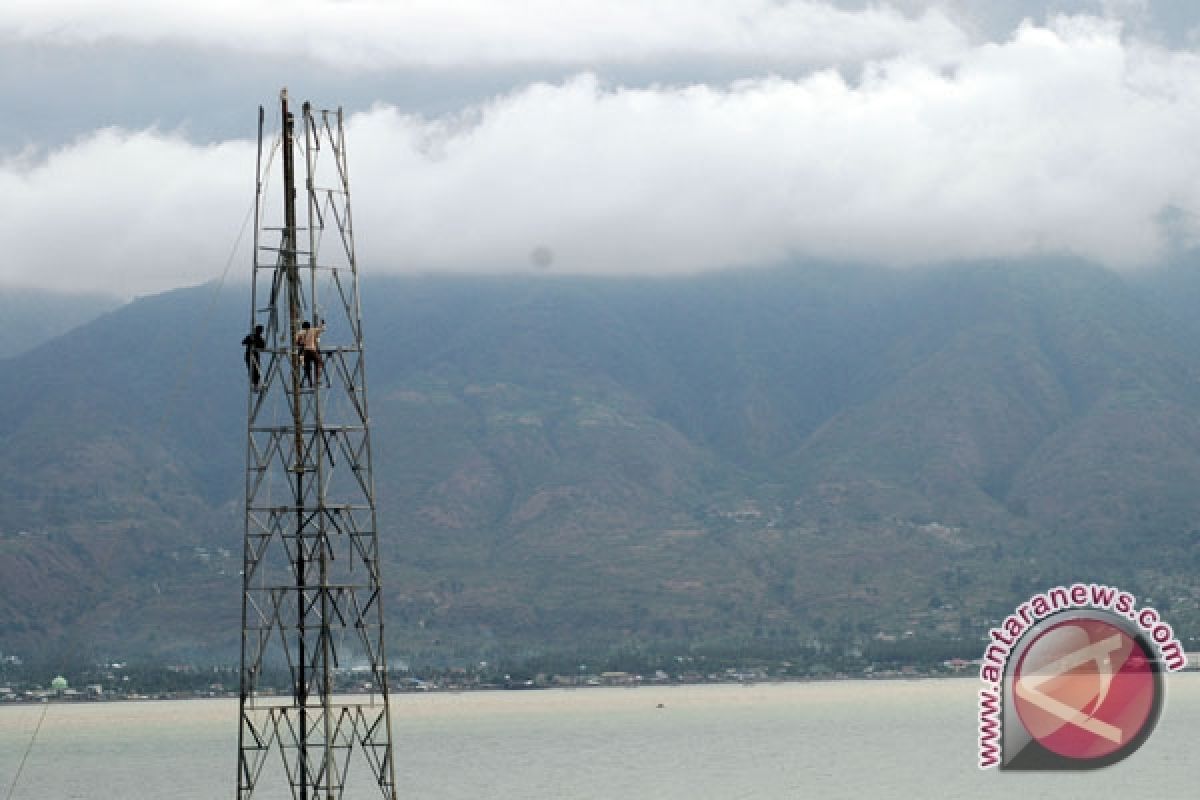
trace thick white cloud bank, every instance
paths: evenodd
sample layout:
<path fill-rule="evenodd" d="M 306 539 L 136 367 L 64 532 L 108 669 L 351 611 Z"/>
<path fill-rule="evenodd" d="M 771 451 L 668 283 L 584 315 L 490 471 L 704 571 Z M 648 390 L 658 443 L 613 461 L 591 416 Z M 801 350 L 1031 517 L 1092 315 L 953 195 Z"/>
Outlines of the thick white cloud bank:
<path fill-rule="evenodd" d="M 249 142 L 235 142 L 199 148 L 178 137 L 151 131 L 131 133 L 110 128 L 42 158 L 19 157 L 0 162 L 0 238 L 5 251 L 0 270 L 0 284 L 72 290 L 98 290 L 127 295 L 205 281 L 220 275 L 254 190 L 254 148 Z"/>
<path fill-rule="evenodd" d="M 488 0 L 212 0 L 203 3 L 154 0 L 6 0 L 0 7 L 0 34 L 23 40 L 65 44 L 113 41 L 146 44 L 170 42 L 267 54 L 309 57 L 341 68 L 373 70 L 415 66 L 456 67 L 487 64 L 633 62 L 656 59 L 718 58 L 804 64 L 853 62 L 911 52 L 942 59 L 960 51 L 966 40 L 961 30 L 937 9 L 909 16 L 886 4 L 850 12 L 818 0 L 529 0 L 513 3 Z"/>
<path fill-rule="evenodd" d="M 810 257 L 904 265 L 951 260 L 1070 253 L 1123 270 L 1154 265 L 1168 252 L 1168 234 L 1191 236 L 1200 206 L 1200 57 L 1122 41 L 1116 27 L 1092 18 L 1072 18 L 1048 28 L 1025 26 L 1008 43 L 967 49 L 949 69 L 906 57 L 873 64 L 853 86 L 832 70 L 797 79 L 765 78 L 725 87 L 621 89 L 584 74 L 560 85 L 530 85 L 452 119 L 423 120 L 383 106 L 348 120 L 348 141 L 360 262 L 366 271 L 531 271 L 601 274 L 673 274 Z M 140 292 L 217 277 L 252 196 L 254 152 L 246 140 L 201 148 L 164 133 L 102 131 L 57 153 L 0 164 L 0 238 L 7 244 L 0 282 Z M 248 253 L 234 269 L 247 269 Z"/>

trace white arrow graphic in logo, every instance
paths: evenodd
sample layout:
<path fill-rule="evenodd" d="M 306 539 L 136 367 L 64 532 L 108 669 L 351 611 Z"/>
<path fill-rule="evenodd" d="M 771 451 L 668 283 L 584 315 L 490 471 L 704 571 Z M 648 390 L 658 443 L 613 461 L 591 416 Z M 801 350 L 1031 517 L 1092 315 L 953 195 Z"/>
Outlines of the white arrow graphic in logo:
<path fill-rule="evenodd" d="M 1071 724 L 1098 736 L 1119 744 L 1123 739 L 1121 729 L 1086 714 L 1081 709 L 1089 703 L 1082 703 L 1080 707 L 1073 707 L 1042 691 L 1043 684 L 1068 673 L 1072 670 L 1089 662 L 1096 663 L 1099 688 L 1090 694 L 1095 698 L 1093 713 L 1101 707 L 1111 687 L 1114 672 L 1111 654 L 1124 648 L 1124 638 L 1117 634 L 1098 642 L 1092 643 L 1060 656 L 1030 672 L 1024 672 L 1016 682 L 1015 693 L 1023 700 L 1052 715 L 1066 724 Z"/>

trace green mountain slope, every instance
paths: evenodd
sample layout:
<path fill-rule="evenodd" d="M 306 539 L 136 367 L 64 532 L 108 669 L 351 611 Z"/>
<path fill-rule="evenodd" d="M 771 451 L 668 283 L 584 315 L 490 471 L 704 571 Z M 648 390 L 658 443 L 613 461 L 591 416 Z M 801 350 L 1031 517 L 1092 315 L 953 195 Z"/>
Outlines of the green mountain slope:
<path fill-rule="evenodd" d="M 1184 269 L 1129 281 L 1076 263 L 966 266 L 908 273 L 817 266 L 675 279 L 461 278 L 376 279 L 365 284 L 369 384 L 393 651 L 412 658 L 462 658 L 554 648 L 600 651 L 622 643 L 783 642 L 915 629 L 968 636 L 1029 592 L 1052 582 L 1085 578 L 1119 583 L 1171 607 L 1177 629 L 1194 624 L 1197 596 L 1188 577 L 1200 563 L 1199 429 L 1200 351 L 1180 300 L 1195 283 Z M 9 412 L 0 423 L 0 613 L 8 620 L 0 650 L 60 645 L 232 661 L 237 643 L 245 388 L 239 348 L 246 308 L 237 290 L 226 290 L 213 305 L 211 287 L 146 298 L 7 363 L 0 399 Z"/>
<path fill-rule="evenodd" d="M 83 294 L 30 289 L 0 288 L 0 319 L 4 319 L 4 326 L 0 333 L 0 358 L 20 355 L 41 344 L 118 307 L 121 302 L 114 296 L 87 293 Z"/>

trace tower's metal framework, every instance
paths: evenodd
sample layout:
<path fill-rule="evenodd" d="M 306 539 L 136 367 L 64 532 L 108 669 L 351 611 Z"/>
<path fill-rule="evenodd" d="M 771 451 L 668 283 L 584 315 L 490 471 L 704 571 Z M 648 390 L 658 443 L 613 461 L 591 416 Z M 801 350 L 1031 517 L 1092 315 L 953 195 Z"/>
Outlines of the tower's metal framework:
<path fill-rule="evenodd" d="M 237 800 L 246 800 L 272 783 L 286 783 L 294 800 L 333 800 L 344 797 L 351 762 L 364 761 L 370 772 L 354 769 L 353 787 L 390 800 L 396 798 L 374 489 L 372 473 L 360 304 L 342 112 L 302 107 L 300 132 L 285 89 L 280 95 L 281 131 L 264 139 L 265 113 L 260 106 L 251 324 L 264 327 L 260 386 L 250 388 L 248 407 L 238 781 Z M 297 342 L 304 321 L 320 331 L 320 361 L 306 360 Z M 296 160 L 304 168 L 303 221 L 297 222 Z M 270 179 L 276 166 L 281 166 L 281 180 Z M 282 775 L 275 771 L 282 755 Z"/>

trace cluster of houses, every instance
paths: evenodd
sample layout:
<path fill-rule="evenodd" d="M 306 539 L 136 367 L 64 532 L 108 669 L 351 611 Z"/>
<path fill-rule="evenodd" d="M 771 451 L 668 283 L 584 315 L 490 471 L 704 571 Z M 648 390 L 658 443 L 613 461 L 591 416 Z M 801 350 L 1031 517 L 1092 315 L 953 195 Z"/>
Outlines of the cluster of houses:
<path fill-rule="evenodd" d="M 68 681 L 59 674 L 50 683 L 49 688 L 36 687 L 25 689 L 20 689 L 7 686 L 0 686 L 0 702 L 46 702 L 50 700 L 94 700 L 103 699 L 105 693 L 101 684 L 90 684 L 80 689 L 70 687 Z"/>

